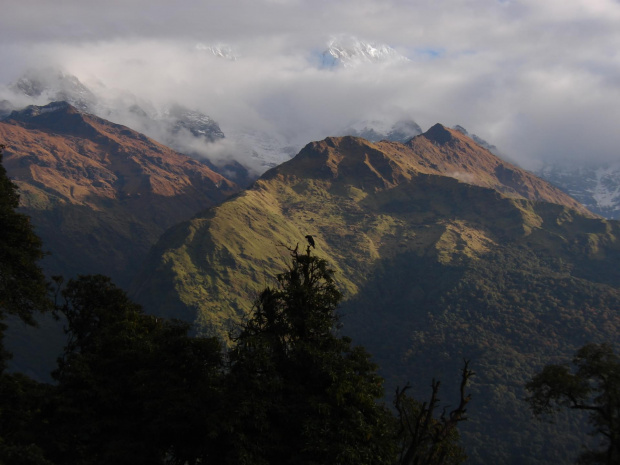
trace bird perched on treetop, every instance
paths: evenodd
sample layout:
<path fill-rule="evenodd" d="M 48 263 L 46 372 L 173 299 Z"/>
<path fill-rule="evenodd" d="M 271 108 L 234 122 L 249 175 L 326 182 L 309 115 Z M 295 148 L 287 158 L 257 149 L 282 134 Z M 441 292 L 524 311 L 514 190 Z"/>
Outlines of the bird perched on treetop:
<path fill-rule="evenodd" d="M 305 237 L 307 240 L 310 246 L 313 246 L 311 247 L 315 248 L 315 242 L 312 235 L 306 235 Z"/>

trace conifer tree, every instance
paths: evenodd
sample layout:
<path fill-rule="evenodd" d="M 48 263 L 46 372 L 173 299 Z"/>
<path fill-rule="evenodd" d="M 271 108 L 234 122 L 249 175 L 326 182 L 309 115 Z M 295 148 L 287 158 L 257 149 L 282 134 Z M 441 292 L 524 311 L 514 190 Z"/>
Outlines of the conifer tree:
<path fill-rule="evenodd" d="M 352 346 L 350 338 L 337 336 L 338 319 L 336 309 L 341 297 L 326 261 L 312 254 L 309 245 L 305 254 L 291 249 L 292 262 L 287 271 L 279 275 L 277 289 L 266 288 L 255 303 L 253 313 L 241 331 L 234 339 L 236 344 L 230 353 L 229 389 L 231 404 L 228 409 L 231 416 L 228 426 L 228 463 L 309 464 L 373 464 L 392 463 L 395 456 L 392 434 L 392 417 L 388 410 L 377 402 L 383 395 L 383 382 L 365 349 Z"/>
<path fill-rule="evenodd" d="M 32 443 L 31 433 L 35 434 L 30 426 L 37 413 L 46 387 L 22 375 L 3 373 L 10 355 L 3 347 L 3 335 L 7 327 L 4 321 L 7 314 L 16 315 L 27 324 L 35 325 L 34 313 L 51 309 L 46 280 L 38 262 L 44 255 L 40 239 L 35 233 L 28 216 L 18 212 L 19 198 L 17 186 L 10 180 L 2 163 L 4 145 L 0 144 L 0 463 L 47 464 L 40 449 Z"/>
<path fill-rule="evenodd" d="M 78 465 L 129 464 L 193 464 L 202 459 L 207 463 L 213 454 L 208 439 L 217 427 L 212 420 L 216 406 L 220 404 L 217 394 L 221 367 L 220 342 L 214 338 L 189 337 L 190 324 L 172 321 L 145 314 L 140 306 L 134 303 L 104 275 L 85 276 L 69 281 L 62 291 L 64 302 L 58 309 L 67 323 L 68 343 L 54 376 L 58 382 L 55 399 L 50 408 L 50 441 L 49 456 L 57 463 L 70 463 Z"/>
<path fill-rule="evenodd" d="M 33 313 L 37 311 L 48 310 L 52 304 L 48 297 L 46 280 L 40 267 L 38 261 L 44 257 L 41 240 L 35 233 L 28 216 L 18 212 L 19 198 L 17 186 L 10 180 L 2 163 L 2 152 L 6 146 L 0 144 L 0 320 L 6 313 L 18 315 L 25 323 L 34 324 Z"/>

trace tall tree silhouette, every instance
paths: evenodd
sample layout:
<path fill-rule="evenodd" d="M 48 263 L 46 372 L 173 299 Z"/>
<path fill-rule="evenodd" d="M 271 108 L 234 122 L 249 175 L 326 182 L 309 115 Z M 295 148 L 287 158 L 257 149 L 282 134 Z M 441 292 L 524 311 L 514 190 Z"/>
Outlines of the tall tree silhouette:
<path fill-rule="evenodd" d="M 5 146 L 0 144 L 0 332 L 6 328 L 2 321 L 7 313 L 17 315 L 25 322 L 29 324 L 35 324 L 33 316 L 34 312 L 47 310 L 51 308 L 46 280 L 38 262 L 44 256 L 41 241 L 35 233 L 28 216 L 18 212 L 19 200 L 18 187 L 8 178 L 6 170 L 2 164 L 2 157 Z M 4 367 L 4 363 L 8 355 L 1 350 L 2 354 L 0 361 L 0 369 Z"/>
<path fill-rule="evenodd" d="M 287 271 L 278 276 L 279 287 L 265 289 L 255 303 L 252 315 L 235 339 L 236 344 L 230 355 L 231 366 L 229 392 L 235 392 L 230 410 L 228 463 L 329 464 L 371 464 L 392 463 L 395 451 L 391 433 L 392 416 L 385 407 L 377 403 L 383 394 L 382 382 L 368 353 L 362 347 L 353 347 L 349 338 L 336 336 L 338 320 L 336 309 L 341 297 L 333 278 L 333 273 L 326 261 L 313 255 L 308 247 L 306 254 L 291 249 L 292 262 Z"/>

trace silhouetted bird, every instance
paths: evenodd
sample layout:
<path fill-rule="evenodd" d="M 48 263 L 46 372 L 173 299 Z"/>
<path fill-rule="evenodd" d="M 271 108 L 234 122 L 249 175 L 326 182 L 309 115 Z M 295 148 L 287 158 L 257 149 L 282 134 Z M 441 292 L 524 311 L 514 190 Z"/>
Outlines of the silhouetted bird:
<path fill-rule="evenodd" d="M 307 240 L 310 246 L 313 246 L 311 247 L 315 248 L 315 242 L 312 235 L 306 235 L 305 237 Z"/>

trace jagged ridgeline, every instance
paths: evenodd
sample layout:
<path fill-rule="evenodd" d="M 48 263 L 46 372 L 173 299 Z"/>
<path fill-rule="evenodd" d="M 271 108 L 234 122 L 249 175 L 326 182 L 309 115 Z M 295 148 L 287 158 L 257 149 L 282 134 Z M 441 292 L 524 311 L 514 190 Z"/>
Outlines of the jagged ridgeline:
<path fill-rule="evenodd" d="M 133 295 L 153 312 L 193 320 L 201 331 L 223 335 L 250 310 L 253 299 L 285 267 L 286 247 L 306 246 L 305 234 L 314 236 L 317 254 L 330 260 L 346 298 L 342 308 L 344 332 L 373 353 L 387 379 L 388 397 L 395 385 L 411 380 L 421 398 L 425 397 L 432 377 L 454 382 L 463 357 L 471 359 L 477 373 L 472 386 L 474 397 L 463 436 L 472 463 L 572 463 L 584 435 L 568 421 L 550 425 L 534 422 L 522 401 L 524 382 L 545 362 L 567 358 L 585 341 L 618 341 L 620 321 L 619 223 L 602 220 L 546 182 L 499 159 L 461 133 L 438 125 L 404 144 L 385 142 L 372 143 L 354 137 L 332 138 L 307 145 L 294 159 L 266 173 L 247 191 L 168 231 L 160 240 L 133 286 Z"/>

